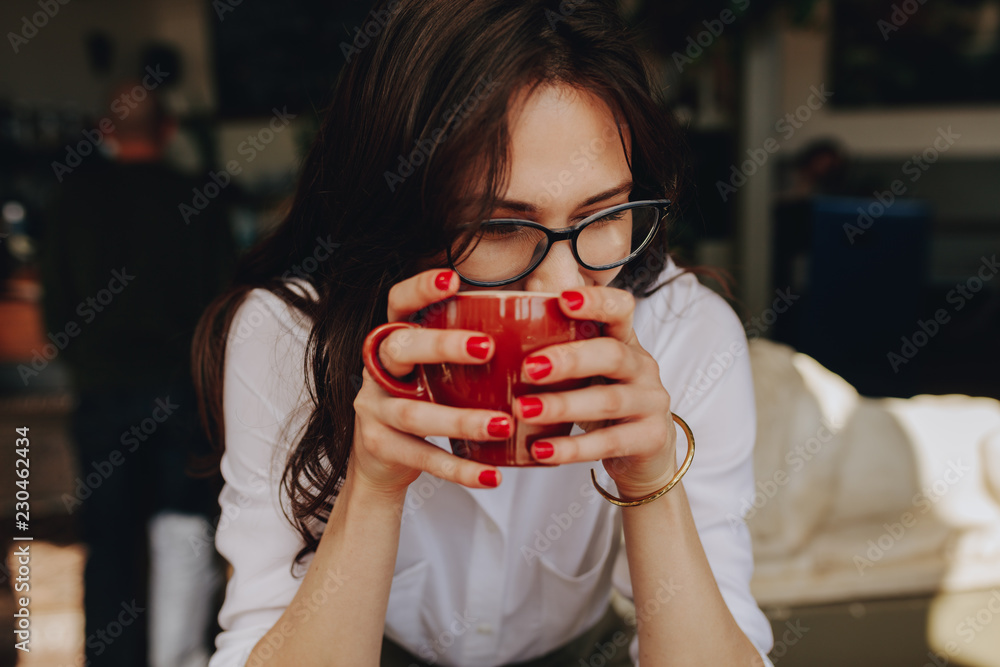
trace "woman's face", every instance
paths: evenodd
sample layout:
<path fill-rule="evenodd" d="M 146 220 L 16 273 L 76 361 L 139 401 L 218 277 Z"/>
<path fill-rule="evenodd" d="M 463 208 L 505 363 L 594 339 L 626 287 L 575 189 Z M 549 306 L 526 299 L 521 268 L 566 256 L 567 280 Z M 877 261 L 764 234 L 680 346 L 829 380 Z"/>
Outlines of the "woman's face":
<path fill-rule="evenodd" d="M 530 220 L 552 229 L 566 228 L 595 213 L 615 205 L 628 202 L 632 187 L 632 178 L 613 114 L 604 102 L 590 93 L 563 85 L 541 85 L 529 95 L 523 93 L 514 99 L 509 116 L 510 142 L 510 176 L 507 188 L 490 217 Z M 498 289 L 555 292 L 584 286 L 609 284 L 622 268 L 594 272 L 576 263 L 569 241 L 553 243 L 542 262 L 526 277 Z M 462 283 L 462 290 L 483 289 Z"/>

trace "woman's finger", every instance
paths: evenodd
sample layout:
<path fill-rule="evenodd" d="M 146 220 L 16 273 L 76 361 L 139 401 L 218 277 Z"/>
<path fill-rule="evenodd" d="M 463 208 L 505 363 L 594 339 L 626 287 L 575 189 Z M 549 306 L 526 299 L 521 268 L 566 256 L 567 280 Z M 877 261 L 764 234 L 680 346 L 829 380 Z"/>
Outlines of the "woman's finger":
<path fill-rule="evenodd" d="M 497 411 L 450 407 L 406 398 L 386 398 L 378 408 L 380 421 L 395 430 L 424 437 L 431 435 L 473 440 L 503 440 L 510 436 L 512 428 L 511 416 L 503 412 Z"/>
<path fill-rule="evenodd" d="M 538 460 L 547 464 L 560 464 L 584 461 L 594 461 L 634 457 L 654 459 L 662 456 L 664 452 L 673 452 L 676 439 L 672 421 L 657 419 L 650 419 L 620 423 L 580 435 L 555 438 L 535 442 L 532 446 L 532 455 Z M 664 458 L 664 470 L 675 464 Z M 665 448 L 664 443 L 671 444 Z"/>
<path fill-rule="evenodd" d="M 602 286 L 588 286 L 562 292 L 558 301 L 564 314 L 575 319 L 593 320 L 605 323 L 605 335 L 630 344 L 636 341 L 633 325 L 633 317 L 635 302 L 633 295 L 625 290 Z"/>
<path fill-rule="evenodd" d="M 460 281 L 456 273 L 449 269 L 436 269 L 419 273 L 393 286 L 389 291 L 387 317 L 389 322 L 399 321 L 435 302 L 440 301 L 453 295 L 458 291 Z"/>
<path fill-rule="evenodd" d="M 382 437 L 374 439 L 371 454 L 389 464 L 401 466 L 406 469 L 424 471 L 441 479 L 472 488 L 493 488 L 499 485 L 502 475 L 496 467 L 460 458 L 418 437 L 404 433 L 397 433 L 390 437 Z"/>
<path fill-rule="evenodd" d="M 411 328 L 396 330 L 387 336 L 381 343 L 378 350 L 378 356 L 383 368 L 393 376 L 402 377 L 410 373 L 415 364 L 426 364 L 447 362 L 465 364 L 479 364 L 487 362 L 492 356 L 495 350 L 495 344 L 492 338 L 479 332 L 464 330 L 450 330 Z"/>
<path fill-rule="evenodd" d="M 549 384 L 567 379 L 601 376 L 619 381 L 634 381 L 647 371 L 659 377 L 658 365 L 651 356 L 614 338 L 601 337 L 555 345 L 540 349 L 527 356 L 522 363 L 521 376 L 523 381 L 535 384 Z"/>
<path fill-rule="evenodd" d="M 486 411 L 467 411 L 406 399 L 391 398 L 364 369 L 363 374 L 365 381 L 355 400 L 356 425 L 353 456 L 358 457 L 362 467 L 370 471 L 370 477 L 384 484 L 409 484 L 413 478 L 412 470 L 422 470 L 441 478 L 471 487 L 485 488 L 497 486 L 501 477 L 495 467 L 462 459 L 441 449 L 412 433 L 451 431 L 458 437 L 470 439 L 491 440 L 490 431 L 497 433 L 507 430 L 495 422 L 491 429 L 490 422 L 498 418 L 509 421 L 508 415 Z M 442 429 L 430 424 L 450 422 L 451 426 Z M 471 415 L 455 415 L 462 412 L 479 413 Z M 413 428 L 409 433 L 403 428 Z"/>
<path fill-rule="evenodd" d="M 421 440 L 412 447 L 401 447 L 399 462 L 411 468 L 422 470 L 442 479 L 471 488 L 492 488 L 499 485 L 502 475 L 496 467 L 463 459 L 441 449 L 430 443 Z"/>
<path fill-rule="evenodd" d="M 543 424 L 593 422 L 609 420 L 623 420 L 651 415 L 669 415 L 669 396 L 663 391 L 655 391 L 632 383 L 592 385 L 588 387 L 564 392 L 526 395 L 515 399 L 513 410 L 516 416 L 530 423 Z"/>

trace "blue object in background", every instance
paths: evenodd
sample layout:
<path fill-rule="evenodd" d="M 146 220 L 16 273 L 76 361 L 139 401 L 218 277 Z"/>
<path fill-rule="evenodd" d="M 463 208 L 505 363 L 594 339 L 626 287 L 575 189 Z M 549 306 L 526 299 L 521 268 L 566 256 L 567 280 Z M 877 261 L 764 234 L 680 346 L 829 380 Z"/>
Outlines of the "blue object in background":
<path fill-rule="evenodd" d="M 881 201 L 877 199 L 845 197 L 815 197 L 793 215 L 780 215 L 776 227 L 776 287 L 782 289 L 782 277 L 800 297 L 800 301 L 778 320 L 775 337 L 809 355 L 853 384 L 862 394 L 874 396 L 911 396 L 920 362 L 919 351 L 904 364 L 890 364 L 889 353 L 900 353 L 903 337 L 910 337 L 917 329 L 919 320 L 934 316 L 922 308 L 928 280 L 928 246 L 931 211 L 929 204 L 918 200 Z"/>

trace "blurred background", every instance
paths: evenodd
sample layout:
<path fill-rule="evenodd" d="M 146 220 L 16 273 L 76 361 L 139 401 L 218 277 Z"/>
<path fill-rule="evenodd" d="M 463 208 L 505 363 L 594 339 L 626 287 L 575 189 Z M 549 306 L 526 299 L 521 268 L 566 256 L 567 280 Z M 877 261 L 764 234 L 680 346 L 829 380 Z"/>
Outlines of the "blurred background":
<path fill-rule="evenodd" d="M 1000 558 L 1000 350 L 1000 80 L 1000 1 L 745 0 L 666 2 L 626 0 L 622 13 L 642 33 L 662 97 L 686 129 L 691 150 L 690 189 L 673 228 L 676 253 L 692 262 L 722 269 L 734 277 L 733 305 L 746 327 L 758 384 L 784 362 L 799 380 L 757 386 L 760 415 L 810 394 L 826 418 L 833 394 L 850 396 L 851 414 L 891 414 L 893 436 L 874 427 L 834 430 L 840 459 L 825 439 L 812 451 L 805 436 L 805 471 L 788 483 L 790 458 L 766 459 L 773 438 L 758 439 L 758 492 L 748 519 L 760 544 L 755 590 L 775 629 L 775 662 L 784 665 L 1000 665 Z M 18 537 L 30 536 L 30 653 L 0 645 L 0 664 L 43 665 L 123 664 L 205 665 L 226 572 L 211 544 L 219 519 L 217 480 L 185 476 L 186 456 L 205 452 L 186 364 L 191 335 L 200 310 L 228 284 L 237 256 L 280 220 L 333 82 L 346 58 L 381 29 L 367 2 L 200 0 L 8 0 L 0 10 L 0 238 L 0 419 L 5 559 L 0 571 L 3 636 L 11 637 L 18 605 Z M 797 484 L 809 488 L 813 473 L 825 480 L 828 500 L 807 523 L 792 515 Z M 29 427 L 30 486 L 16 465 L 21 427 Z M 870 504 L 850 510 L 846 479 L 864 482 Z M 840 556 L 816 557 L 824 538 L 840 544 Z M 30 518 L 16 515 L 22 498 L 30 491 Z M 102 591 L 84 601 L 84 576 Z M 807 368 L 821 368 L 829 390 Z"/>

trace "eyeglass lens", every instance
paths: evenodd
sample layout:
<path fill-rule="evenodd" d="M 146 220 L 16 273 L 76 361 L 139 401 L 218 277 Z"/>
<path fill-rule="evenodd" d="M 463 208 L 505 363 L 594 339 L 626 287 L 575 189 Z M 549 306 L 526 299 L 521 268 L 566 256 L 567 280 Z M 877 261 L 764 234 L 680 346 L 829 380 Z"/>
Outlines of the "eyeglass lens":
<path fill-rule="evenodd" d="M 533 269 L 547 250 L 549 240 L 545 230 L 513 221 L 491 221 L 485 223 L 464 254 L 454 262 L 454 267 L 463 278 L 480 282 L 495 282 L 513 278 Z M 659 209 L 655 206 L 640 206 L 608 214 L 593 221 L 582 229 L 576 239 L 576 250 L 581 262 L 591 269 L 609 268 L 627 258 L 647 241 L 658 219 Z"/>

